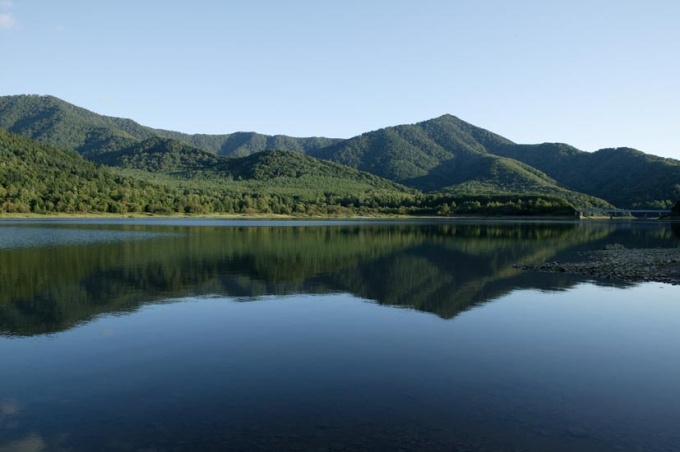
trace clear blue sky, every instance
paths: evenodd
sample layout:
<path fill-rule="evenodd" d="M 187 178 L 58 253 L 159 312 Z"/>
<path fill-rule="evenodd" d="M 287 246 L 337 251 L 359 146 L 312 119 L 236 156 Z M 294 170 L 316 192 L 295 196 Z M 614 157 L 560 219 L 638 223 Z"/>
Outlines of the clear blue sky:
<path fill-rule="evenodd" d="M 0 0 L 0 94 L 50 94 L 102 114 L 127 117 L 149 126 L 195 133 L 226 133 L 244 131 L 301 136 L 348 137 L 381 127 L 416 122 L 449 113 L 520 143 L 565 142 L 590 152 L 603 147 L 628 146 L 650 153 L 680 159 L 680 0 L 361 0 L 258 0 L 240 1 L 196 0 L 180 2 L 152 0 L 87 1 L 83 0 Z"/>

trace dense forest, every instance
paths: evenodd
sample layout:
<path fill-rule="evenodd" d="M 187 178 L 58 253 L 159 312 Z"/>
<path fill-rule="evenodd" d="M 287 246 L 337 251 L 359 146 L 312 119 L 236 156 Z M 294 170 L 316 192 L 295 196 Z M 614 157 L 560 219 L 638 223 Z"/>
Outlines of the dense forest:
<path fill-rule="evenodd" d="M 534 146 L 524 145 L 506 146 L 497 150 L 497 154 L 507 156 L 537 168 L 576 191 L 587 193 L 605 199 L 618 206 L 634 207 L 669 208 L 680 198 L 680 161 L 651 155 L 629 148 L 602 149 L 593 153 L 584 152 L 563 144 L 546 143 Z"/>
<path fill-rule="evenodd" d="M 449 115 L 410 125 L 389 127 L 344 140 L 317 137 L 299 138 L 243 132 L 221 135 L 191 135 L 149 128 L 127 119 L 102 116 L 50 96 L 0 96 L 0 126 L 4 164 L 0 170 L 0 213 L 131 213 L 135 212 L 204 214 L 217 213 L 308 215 L 346 215 L 401 214 L 434 215 L 573 214 L 575 208 L 649 207 L 670 208 L 680 197 L 680 161 L 652 156 L 629 148 L 605 149 L 590 154 L 564 144 L 521 145 Z"/>
<path fill-rule="evenodd" d="M 370 174 L 289 151 L 269 151 L 242 158 L 215 160 L 218 164 L 205 166 L 205 151 L 173 154 L 160 153 L 134 154 L 130 169 L 95 165 L 73 151 L 59 149 L 0 130 L 0 213 L 61 213 L 72 214 L 101 213 L 200 214 L 221 213 L 240 214 L 333 215 L 337 216 L 387 214 L 447 215 L 454 213 L 469 214 L 535 214 L 574 215 L 573 206 L 561 198 L 545 196 L 474 196 L 423 194 Z M 149 172 L 153 168 L 163 168 L 169 172 Z M 170 163 L 180 160 L 186 163 L 178 167 Z"/>
<path fill-rule="evenodd" d="M 321 137 L 297 138 L 281 135 L 271 136 L 250 132 L 240 132 L 222 135 L 188 134 L 145 127 L 129 119 L 102 116 L 71 104 L 52 96 L 20 95 L 0 97 L 0 128 L 49 143 L 59 147 L 73 149 L 84 155 L 95 155 L 104 150 L 118 150 L 149 138 L 158 137 L 176 140 L 222 155 L 243 156 L 269 149 L 277 149 L 299 151 L 304 153 L 327 146 L 339 140 Z"/>
<path fill-rule="evenodd" d="M 73 213 L 104 212 L 118 213 L 143 211 L 151 206 L 161 206 L 170 209 L 179 195 L 175 190 L 127 177 L 119 176 L 107 168 L 97 166 L 85 160 L 75 151 L 57 149 L 7 132 L 0 129 L 0 213 L 50 213 L 54 212 Z"/>
<path fill-rule="evenodd" d="M 565 144 L 549 143 L 538 145 L 520 145 L 480 128 L 471 125 L 451 115 L 444 116 L 416 124 L 385 128 L 333 144 L 310 153 L 318 157 L 335 161 L 426 191 L 480 193 L 550 193 L 567 199 L 579 206 L 592 201 L 581 198 L 574 193 L 603 199 L 619 208 L 670 208 L 680 196 L 680 161 L 658 157 L 628 148 L 605 149 L 592 153 L 584 152 Z"/>

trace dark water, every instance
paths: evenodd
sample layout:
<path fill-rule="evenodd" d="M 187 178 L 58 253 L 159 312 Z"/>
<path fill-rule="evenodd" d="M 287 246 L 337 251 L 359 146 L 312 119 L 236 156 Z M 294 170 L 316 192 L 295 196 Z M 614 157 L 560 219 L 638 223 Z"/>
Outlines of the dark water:
<path fill-rule="evenodd" d="M 680 234 L 668 224 L 608 222 L 599 223 L 349 222 L 128 221 L 0 221 L 0 451 L 330 450 L 679 450 L 680 442 L 680 286 L 596 281 L 573 275 L 528 273 L 512 268 L 512 264 L 575 259 L 579 252 L 618 242 L 628 247 L 680 247 Z"/>

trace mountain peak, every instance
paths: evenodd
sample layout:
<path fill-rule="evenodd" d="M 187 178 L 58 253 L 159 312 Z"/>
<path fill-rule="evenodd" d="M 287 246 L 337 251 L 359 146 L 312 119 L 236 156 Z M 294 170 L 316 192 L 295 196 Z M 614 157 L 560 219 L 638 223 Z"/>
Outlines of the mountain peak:
<path fill-rule="evenodd" d="M 285 172 L 303 164 L 312 168 L 315 164 L 301 160 L 302 154 L 332 161 L 423 190 L 454 192 L 464 190 L 477 193 L 508 192 L 558 193 L 580 203 L 578 195 L 564 193 L 566 188 L 601 197 L 619 206 L 663 206 L 680 199 L 680 162 L 624 148 L 587 153 L 564 144 L 520 145 L 448 113 L 425 121 L 380 129 L 345 140 L 322 138 L 295 138 L 282 135 L 270 136 L 247 132 L 218 135 L 191 135 L 145 127 L 131 120 L 100 115 L 52 96 L 33 95 L 0 96 L 0 128 L 63 148 L 75 149 L 90 160 L 141 168 L 156 168 L 160 170 L 191 168 L 202 165 L 223 164 L 218 155 L 245 156 L 269 149 L 297 151 L 301 154 L 262 154 Z"/>

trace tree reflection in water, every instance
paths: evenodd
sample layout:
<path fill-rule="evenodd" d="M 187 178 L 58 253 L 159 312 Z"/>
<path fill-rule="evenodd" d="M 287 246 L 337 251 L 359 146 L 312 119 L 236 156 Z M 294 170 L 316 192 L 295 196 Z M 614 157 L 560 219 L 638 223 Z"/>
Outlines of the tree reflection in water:
<path fill-rule="evenodd" d="M 420 224 L 382 224 L 278 227 L 274 226 L 248 227 L 137 225 L 53 224 L 28 225 L 23 229 L 35 233 L 76 233 L 80 239 L 68 243 L 0 248 L 0 334 L 21 336 L 50 333 L 65 330 L 102 314 L 134 311 L 143 305 L 180 297 L 212 294 L 254 300 L 263 295 L 349 293 L 381 304 L 410 308 L 450 318 L 465 310 L 503 295 L 517 288 L 561 289 L 570 287 L 582 278 L 564 275 L 531 275 L 511 267 L 514 263 L 531 264 L 567 258 L 580 250 L 599 248 L 612 241 L 630 246 L 678 246 L 678 225 L 656 225 L 631 232 L 630 225 L 610 223 L 586 224 L 578 223 L 440 222 Z M 87 238 L 103 232 L 116 232 L 115 237 L 99 242 Z"/>

